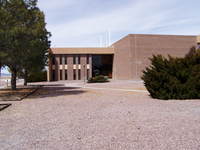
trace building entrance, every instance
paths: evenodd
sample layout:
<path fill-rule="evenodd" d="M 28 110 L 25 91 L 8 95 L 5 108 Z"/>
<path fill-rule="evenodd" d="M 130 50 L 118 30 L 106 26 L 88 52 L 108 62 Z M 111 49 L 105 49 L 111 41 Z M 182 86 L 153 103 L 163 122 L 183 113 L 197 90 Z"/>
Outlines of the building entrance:
<path fill-rule="evenodd" d="M 113 55 L 92 55 L 92 75 L 93 77 L 98 75 L 102 75 L 107 76 L 110 78 L 112 78 L 113 62 Z"/>

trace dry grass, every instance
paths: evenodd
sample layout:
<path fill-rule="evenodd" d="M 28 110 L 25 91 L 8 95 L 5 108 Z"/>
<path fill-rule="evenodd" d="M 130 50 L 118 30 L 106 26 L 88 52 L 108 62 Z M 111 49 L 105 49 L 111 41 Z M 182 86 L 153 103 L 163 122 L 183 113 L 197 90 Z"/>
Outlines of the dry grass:
<path fill-rule="evenodd" d="M 6 89 L 0 89 L 0 101 L 15 101 L 20 100 L 24 97 L 28 95 L 35 90 L 35 87 L 20 87 L 16 90 Z"/>

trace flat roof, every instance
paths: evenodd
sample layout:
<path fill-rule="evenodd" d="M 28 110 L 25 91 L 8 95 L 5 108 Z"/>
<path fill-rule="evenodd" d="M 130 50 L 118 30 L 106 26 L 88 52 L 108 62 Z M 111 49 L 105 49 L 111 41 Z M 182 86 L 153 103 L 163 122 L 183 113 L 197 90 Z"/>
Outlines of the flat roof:
<path fill-rule="evenodd" d="M 198 35 L 188 35 L 174 34 L 128 34 L 128 36 L 174 36 L 187 37 L 195 37 Z"/>
<path fill-rule="evenodd" d="M 50 49 L 50 53 L 55 54 L 114 54 L 114 48 L 110 47 L 102 47 L 94 48 L 90 47 L 92 48 L 88 47 L 90 48 L 52 48 Z"/>
<path fill-rule="evenodd" d="M 182 35 L 168 34 L 128 34 L 128 35 L 113 43 L 111 46 L 115 46 L 115 44 L 116 44 L 125 39 L 125 38 L 134 37 L 145 37 L 143 36 L 150 37 L 170 37 L 168 38 L 173 37 L 197 37 L 197 42 L 200 41 L 200 37 L 196 35 Z"/>

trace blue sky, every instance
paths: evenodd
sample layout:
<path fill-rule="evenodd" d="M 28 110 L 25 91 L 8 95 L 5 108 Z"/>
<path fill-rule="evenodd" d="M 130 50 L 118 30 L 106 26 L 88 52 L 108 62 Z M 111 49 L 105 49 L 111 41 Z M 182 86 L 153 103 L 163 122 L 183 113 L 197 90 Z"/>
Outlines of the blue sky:
<path fill-rule="evenodd" d="M 88 46 L 92 47 L 96 46 L 100 46 L 100 38 L 102 41 L 101 47 L 107 45 L 106 39 L 109 31 L 111 36 L 111 43 L 118 40 L 124 36 L 131 33 L 167 34 L 178 34 L 195 35 L 200 34 L 200 0 L 39 0 L 39 6 L 44 12 L 46 16 L 47 28 L 52 34 L 52 47 L 79 47 Z"/>
<path fill-rule="evenodd" d="M 160 34 L 169 34 L 192 35 L 196 35 L 200 34 L 200 0 L 39 0 L 39 6 L 46 16 L 47 28 L 52 34 L 51 40 L 52 42 L 52 47 L 91 47 L 106 46 L 109 44 L 108 39 L 108 32 L 110 32 L 110 44 L 131 33 Z M 7 72 L 4 68 L 3 72 Z"/>

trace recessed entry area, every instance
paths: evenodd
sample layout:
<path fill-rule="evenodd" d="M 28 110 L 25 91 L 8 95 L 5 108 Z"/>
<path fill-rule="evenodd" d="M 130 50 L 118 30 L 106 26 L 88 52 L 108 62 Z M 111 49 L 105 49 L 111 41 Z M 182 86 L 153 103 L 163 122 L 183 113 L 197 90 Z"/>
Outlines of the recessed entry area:
<path fill-rule="evenodd" d="M 92 55 L 92 75 L 93 77 L 97 75 L 100 75 L 109 76 L 107 77 L 112 78 L 113 62 L 113 54 L 107 54 L 103 55 L 103 54 L 101 55 Z"/>

